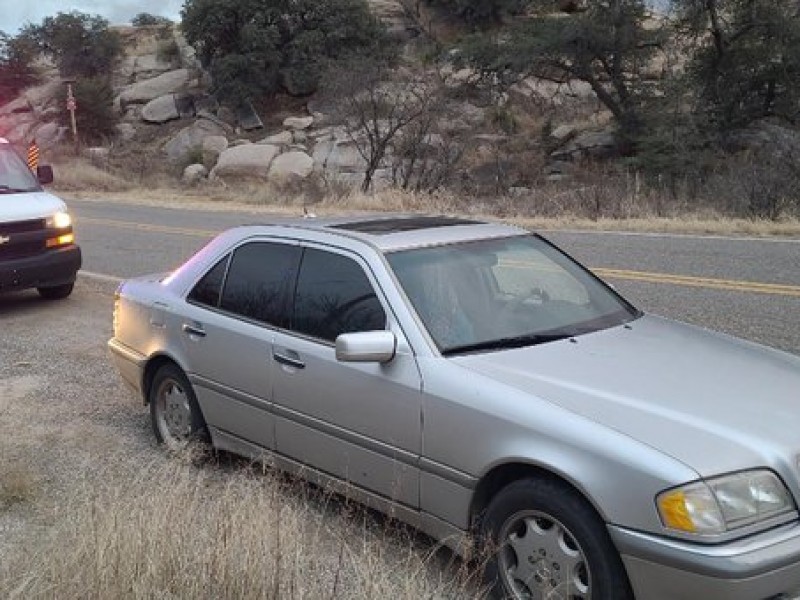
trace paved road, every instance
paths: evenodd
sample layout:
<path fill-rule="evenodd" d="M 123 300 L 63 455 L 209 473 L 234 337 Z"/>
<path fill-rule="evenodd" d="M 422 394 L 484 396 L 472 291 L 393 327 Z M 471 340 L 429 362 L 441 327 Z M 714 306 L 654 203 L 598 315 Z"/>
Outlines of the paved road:
<path fill-rule="evenodd" d="M 551 231 L 545 235 L 616 286 L 623 294 L 645 310 L 720 330 L 800 354 L 800 240 L 739 238 L 726 237 Z M 214 233 L 235 225 L 267 221 L 268 215 L 257 212 L 234 212 L 173 209 L 110 203 L 72 201 L 70 205 L 76 217 L 76 227 L 85 255 L 84 270 L 120 277 L 126 277 L 172 269 L 204 244 Z"/>

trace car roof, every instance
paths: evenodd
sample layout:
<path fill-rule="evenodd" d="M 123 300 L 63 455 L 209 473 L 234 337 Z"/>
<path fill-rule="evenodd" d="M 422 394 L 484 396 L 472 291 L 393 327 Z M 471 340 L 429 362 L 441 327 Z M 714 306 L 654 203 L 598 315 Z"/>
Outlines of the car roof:
<path fill-rule="evenodd" d="M 248 229 L 256 229 L 249 234 L 274 233 L 276 228 L 284 228 L 283 233 L 303 237 L 303 232 L 315 232 L 358 240 L 366 243 L 384 252 L 481 239 L 512 236 L 527 233 L 524 229 L 503 224 L 458 217 L 438 215 L 402 214 L 363 215 L 316 218 L 315 217 L 278 219 L 267 224 L 242 226 Z"/>

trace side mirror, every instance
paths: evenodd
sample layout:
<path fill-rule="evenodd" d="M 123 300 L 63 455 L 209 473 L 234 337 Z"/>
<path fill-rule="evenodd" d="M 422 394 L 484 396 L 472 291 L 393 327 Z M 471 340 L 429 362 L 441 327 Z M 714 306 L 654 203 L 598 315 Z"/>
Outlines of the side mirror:
<path fill-rule="evenodd" d="M 40 184 L 51 184 L 54 180 L 53 168 L 49 165 L 42 165 L 37 168 L 37 177 Z"/>
<path fill-rule="evenodd" d="M 391 361 L 395 356 L 397 341 L 395 335 L 388 331 L 373 331 L 369 332 L 350 333 L 339 335 L 336 340 L 336 357 L 339 362 L 370 362 L 385 363 Z"/>

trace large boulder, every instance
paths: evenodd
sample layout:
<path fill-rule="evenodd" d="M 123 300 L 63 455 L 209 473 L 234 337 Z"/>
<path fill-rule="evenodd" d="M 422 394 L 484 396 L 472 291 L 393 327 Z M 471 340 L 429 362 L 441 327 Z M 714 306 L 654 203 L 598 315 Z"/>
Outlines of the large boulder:
<path fill-rule="evenodd" d="M 310 128 L 314 121 L 314 116 L 309 116 L 307 117 L 290 117 L 286 118 L 283 122 L 284 127 L 294 130 L 304 130 Z"/>
<path fill-rule="evenodd" d="M 183 129 L 174 137 L 165 144 L 164 150 L 170 160 L 177 162 L 184 160 L 187 155 L 193 151 L 202 151 L 203 144 L 205 139 L 210 136 L 223 136 L 226 132 L 221 126 L 207 119 L 200 118 L 191 125 Z"/>
<path fill-rule="evenodd" d="M 148 54 L 135 57 L 132 70 L 134 75 L 140 80 L 143 76 L 152 77 L 171 70 L 174 66 L 169 62 L 161 61 L 157 54 Z"/>
<path fill-rule="evenodd" d="M 191 85 L 193 79 L 191 70 L 186 69 L 177 69 L 152 78 L 143 80 L 125 87 L 120 94 L 118 98 L 120 105 L 135 103 L 145 103 L 162 96 L 180 91 Z"/>
<path fill-rule="evenodd" d="M 222 135 L 213 135 L 205 138 L 202 145 L 203 163 L 206 168 L 210 170 L 215 166 L 221 153 L 225 151 L 229 146 L 228 139 Z"/>
<path fill-rule="evenodd" d="M 142 108 L 141 117 L 144 121 L 151 123 L 164 123 L 179 118 L 180 114 L 177 107 L 174 94 L 167 94 L 154 99 L 150 101 Z"/>
<path fill-rule="evenodd" d="M 267 179 L 269 175 L 270 165 L 280 151 L 278 146 L 262 144 L 248 144 L 229 148 L 220 154 L 217 164 L 211 172 L 210 179 L 255 178 Z"/>
<path fill-rule="evenodd" d="M 205 179 L 208 174 L 208 171 L 204 165 L 200 164 L 193 164 L 187 166 L 184 170 L 182 177 L 182 182 L 189 185 L 197 184 Z"/>
<path fill-rule="evenodd" d="M 269 136 L 257 142 L 261 144 L 282 145 L 288 145 L 293 143 L 294 139 L 292 132 L 288 131 L 282 131 L 280 132 Z"/>
<path fill-rule="evenodd" d="M 274 182 L 283 182 L 295 179 L 304 179 L 311 175 L 314 169 L 314 159 L 306 153 L 301 151 L 292 151 L 277 156 L 272 162 L 269 172 L 269 179 Z"/>

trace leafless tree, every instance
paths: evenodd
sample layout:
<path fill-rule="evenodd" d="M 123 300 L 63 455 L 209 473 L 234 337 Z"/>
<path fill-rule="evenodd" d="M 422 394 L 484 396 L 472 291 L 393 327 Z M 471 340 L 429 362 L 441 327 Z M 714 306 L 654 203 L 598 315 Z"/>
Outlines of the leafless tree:
<path fill-rule="evenodd" d="M 391 70 L 381 63 L 361 58 L 352 61 L 348 66 L 328 78 L 325 88 L 330 97 L 336 99 L 337 109 L 333 117 L 343 128 L 367 165 L 362 190 L 366 192 L 371 188 L 376 171 L 382 167 L 389 167 L 388 158 L 396 142 L 412 140 L 427 136 L 439 118 L 444 97 L 441 82 L 427 74 L 413 73 L 400 68 Z"/>

